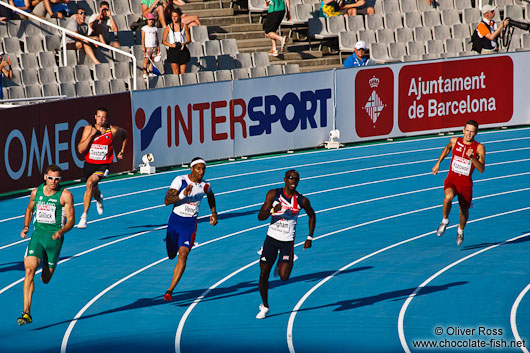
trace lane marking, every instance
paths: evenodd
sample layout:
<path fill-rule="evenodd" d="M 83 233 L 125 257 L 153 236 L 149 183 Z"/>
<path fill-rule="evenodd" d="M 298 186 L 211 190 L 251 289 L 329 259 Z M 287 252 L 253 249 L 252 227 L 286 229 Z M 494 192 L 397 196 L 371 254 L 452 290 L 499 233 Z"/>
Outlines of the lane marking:
<path fill-rule="evenodd" d="M 520 336 L 518 331 L 517 324 L 516 315 L 517 317 L 517 311 L 520 303 L 523 298 L 530 289 L 530 284 L 528 284 L 518 296 L 512 306 L 510 314 L 510 322 L 513 335 L 515 340 L 520 342 L 523 341 Z M 519 348 L 524 352 L 529 353 L 528 349 L 524 346 L 523 346 Z"/>

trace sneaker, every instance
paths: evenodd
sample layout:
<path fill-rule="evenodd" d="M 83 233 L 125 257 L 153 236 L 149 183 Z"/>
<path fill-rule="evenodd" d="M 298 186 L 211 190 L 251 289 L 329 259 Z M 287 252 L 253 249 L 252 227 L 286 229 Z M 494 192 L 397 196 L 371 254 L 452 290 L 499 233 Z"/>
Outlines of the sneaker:
<path fill-rule="evenodd" d="M 264 319 L 266 316 L 269 310 L 270 309 L 266 307 L 262 304 L 260 304 L 259 307 L 259 312 L 256 316 L 257 319 Z"/>
<path fill-rule="evenodd" d="M 144 73 L 143 76 L 144 79 L 147 79 L 149 77 L 147 73 Z"/>
<path fill-rule="evenodd" d="M 278 56 L 278 51 L 276 50 L 272 50 L 272 49 L 267 53 L 270 55 L 276 57 Z"/>
<path fill-rule="evenodd" d="M 79 222 L 77 226 L 80 229 L 85 229 L 87 226 L 87 217 L 86 215 L 82 215 Z"/>
<path fill-rule="evenodd" d="M 459 246 L 463 243 L 464 239 L 464 235 L 463 233 L 461 234 L 457 233 L 456 241 L 457 245 L 458 246 Z"/>
<path fill-rule="evenodd" d="M 164 301 L 169 302 L 173 301 L 172 300 L 172 292 L 168 290 L 168 292 L 167 290 L 163 297 Z"/>
<path fill-rule="evenodd" d="M 286 44 L 288 42 L 288 38 L 286 36 L 282 36 L 284 37 L 281 37 L 280 46 L 280 52 L 283 52 Z"/>
<path fill-rule="evenodd" d="M 100 195 L 100 200 L 96 200 L 97 212 L 100 215 L 102 215 L 104 211 L 103 200 L 103 195 Z"/>
<path fill-rule="evenodd" d="M 441 222 L 437 230 L 437 236 L 440 237 L 444 234 L 447 227 L 449 223 L 447 223 Z"/>
<path fill-rule="evenodd" d="M 32 317 L 28 314 L 24 312 L 23 312 L 20 318 L 17 319 L 17 323 L 19 326 L 27 324 L 32 323 Z"/>

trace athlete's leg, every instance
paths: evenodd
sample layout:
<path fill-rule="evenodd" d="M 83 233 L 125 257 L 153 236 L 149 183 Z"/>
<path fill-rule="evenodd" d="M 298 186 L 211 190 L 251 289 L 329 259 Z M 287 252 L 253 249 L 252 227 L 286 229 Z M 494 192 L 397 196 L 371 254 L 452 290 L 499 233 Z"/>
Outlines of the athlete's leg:
<path fill-rule="evenodd" d="M 85 191 L 84 198 L 84 209 L 83 213 L 88 213 L 88 209 L 89 210 L 92 197 L 93 197 L 98 200 L 99 200 L 100 194 L 101 194 L 98 188 L 98 184 L 100 179 L 98 175 L 94 174 L 92 174 L 87 180 L 86 187 L 87 185 L 86 193 Z"/>
<path fill-rule="evenodd" d="M 443 206 L 443 218 L 446 219 L 448 218 L 451 210 L 452 204 L 452 202 L 455 196 L 455 191 L 451 188 L 446 188 L 444 191 L 445 197 L 444 195 Z"/>
<path fill-rule="evenodd" d="M 278 272 L 281 280 L 286 281 L 288 280 L 293 267 L 293 261 L 289 261 L 291 262 L 280 262 L 278 265 Z"/>
<path fill-rule="evenodd" d="M 173 274 L 172 280 L 169 288 L 168 291 L 173 292 L 174 288 L 176 287 L 182 276 L 184 272 L 186 265 L 188 255 L 191 249 L 185 246 L 181 246 L 179 249 L 177 263 L 174 269 Z"/>
<path fill-rule="evenodd" d="M 259 289 L 262 300 L 263 305 L 268 308 L 269 307 L 268 300 L 269 278 L 271 270 L 274 264 L 274 262 L 270 263 L 262 261 L 260 261 L 260 270 L 259 285 Z"/>
<path fill-rule="evenodd" d="M 467 221 L 469 217 L 469 209 L 467 208 L 460 207 L 460 221 L 459 228 L 463 231 L 467 223 Z"/>
<path fill-rule="evenodd" d="M 34 284 L 34 276 L 40 262 L 40 259 L 34 256 L 27 256 L 24 260 L 25 272 L 25 276 L 23 288 L 24 308 L 24 313 L 30 314 L 31 307 L 32 297 L 34 290 L 35 285 Z"/>
<path fill-rule="evenodd" d="M 46 252 L 44 252 L 42 263 L 42 267 L 41 278 L 42 282 L 45 284 L 49 283 L 53 275 L 55 268 L 56 267 L 50 267 L 49 265 L 48 256 Z"/>

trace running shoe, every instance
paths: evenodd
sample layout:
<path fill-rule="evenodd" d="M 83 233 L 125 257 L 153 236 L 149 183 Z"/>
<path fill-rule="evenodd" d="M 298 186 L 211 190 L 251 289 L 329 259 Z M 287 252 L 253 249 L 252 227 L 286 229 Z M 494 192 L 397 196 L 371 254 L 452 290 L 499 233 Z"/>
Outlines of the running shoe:
<path fill-rule="evenodd" d="M 280 52 L 283 52 L 286 44 L 288 42 L 288 38 L 286 36 L 282 36 L 284 37 L 281 37 L 280 46 Z"/>
<path fill-rule="evenodd" d="M 268 53 L 270 55 L 276 57 L 278 56 L 278 51 L 276 49 L 274 50 L 271 49 Z"/>
<path fill-rule="evenodd" d="M 260 304 L 259 307 L 259 312 L 256 316 L 257 319 L 264 319 L 266 316 L 269 310 L 270 309 L 266 307 L 262 304 Z"/>
<path fill-rule="evenodd" d="M 167 290 L 163 297 L 164 301 L 169 302 L 173 301 L 172 300 L 172 292 L 168 290 L 168 292 Z"/>
<path fill-rule="evenodd" d="M 461 234 L 457 233 L 456 241 L 457 245 L 458 246 L 459 246 L 463 243 L 464 239 L 464 235 L 463 233 Z"/>
<path fill-rule="evenodd" d="M 17 323 L 19 326 L 27 324 L 32 323 L 32 317 L 27 313 L 23 312 L 20 318 L 17 319 Z"/>
<path fill-rule="evenodd" d="M 447 223 L 441 222 L 437 230 L 437 236 L 440 237 L 444 234 L 447 227 L 449 223 Z"/>
<path fill-rule="evenodd" d="M 87 226 L 87 217 L 86 215 L 82 215 L 80 218 L 80 220 L 77 226 L 80 229 L 85 229 Z"/>
<path fill-rule="evenodd" d="M 103 200 L 103 196 L 101 193 L 99 200 L 96 200 L 97 212 L 99 215 L 102 215 L 104 211 Z"/>

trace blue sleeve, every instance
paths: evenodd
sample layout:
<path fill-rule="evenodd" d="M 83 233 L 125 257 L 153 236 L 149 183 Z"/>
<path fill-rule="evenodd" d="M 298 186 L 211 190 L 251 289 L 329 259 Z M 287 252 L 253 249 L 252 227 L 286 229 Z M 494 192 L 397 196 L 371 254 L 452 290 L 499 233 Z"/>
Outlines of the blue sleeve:
<path fill-rule="evenodd" d="M 353 56 L 355 54 L 353 54 L 347 58 L 344 62 L 344 68 L 349 68 L 354 67 Z"/>

